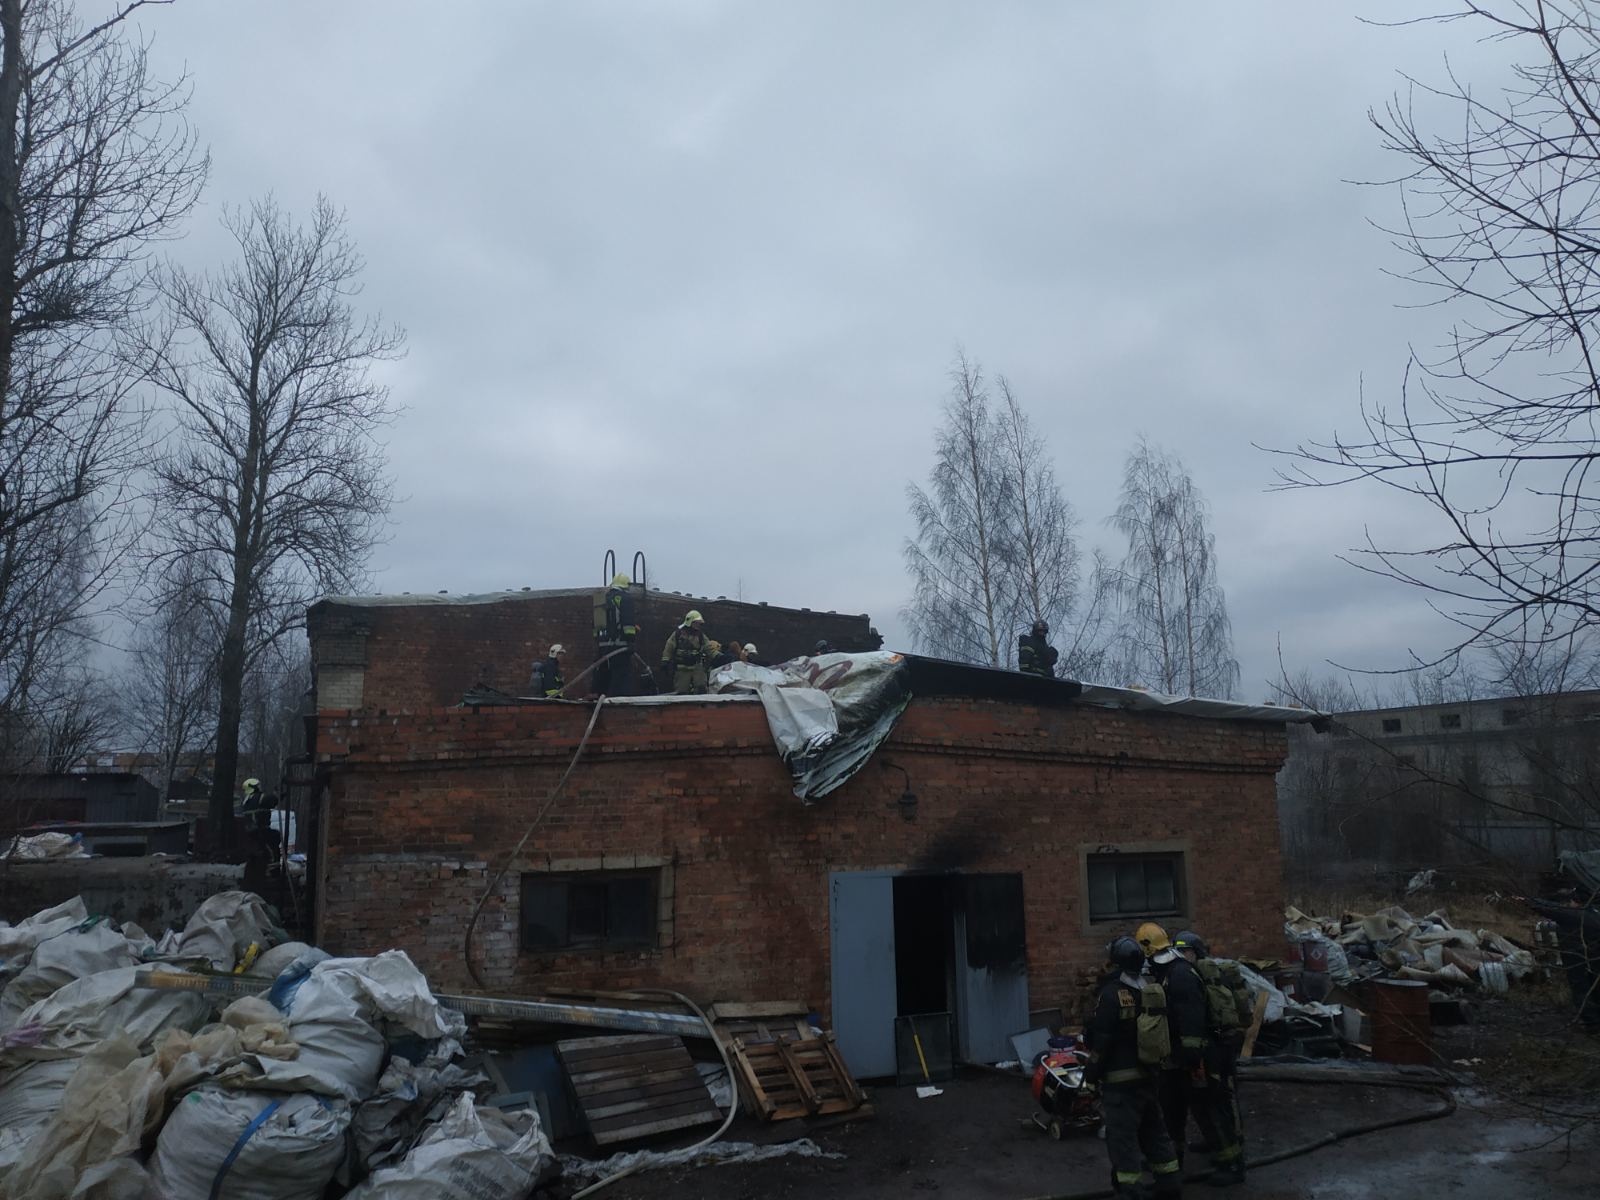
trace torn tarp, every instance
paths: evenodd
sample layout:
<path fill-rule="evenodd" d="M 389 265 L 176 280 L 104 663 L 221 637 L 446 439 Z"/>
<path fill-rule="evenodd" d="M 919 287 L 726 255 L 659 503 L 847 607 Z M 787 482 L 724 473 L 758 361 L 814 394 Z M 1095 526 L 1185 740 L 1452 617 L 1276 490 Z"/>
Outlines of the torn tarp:
<path fill-rule="evenodd" d="M 735 662 L 715 671 L 710 680 L 713 692 L 751 692 L 761 700 L 780 756 L 795 778 L 795 794 L 808 803 L 831 792 L 847 781 L 885 740 L 911 699 L 908 665 L 903 656 L 891 652 L 875 651 L 796 658 L 770 668 Z"/>

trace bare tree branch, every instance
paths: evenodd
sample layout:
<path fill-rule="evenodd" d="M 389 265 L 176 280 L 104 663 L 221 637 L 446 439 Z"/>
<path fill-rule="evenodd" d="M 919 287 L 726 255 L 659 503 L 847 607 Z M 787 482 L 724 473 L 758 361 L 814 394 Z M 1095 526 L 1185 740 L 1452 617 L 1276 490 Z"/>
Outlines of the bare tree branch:
<path fill-rule="evenodd" d="M 198 589 L 218 633 L 215 769 L 209 814 L 225 850 L 229 843 L 246 679 L 252 669 L 303 621 L 305 607 L 321 593 L 353 590 L 382 531 L 391 498 L 386 459 L 375 434 L 394 416 L 386 388 L 372 378 L 372 364 L 401 356 L 403 332 L 355 311 L 362 260 L 346 233 L 344 217 L 322 198 L 307 225 L 296 224 L 269 198 L 223 218 L 240 252 L 238 260 L 214 274 L 198 276 L 170 267 L 157 278 L 169 323 L 145 348 L 146 377 L 170 399 L 175 434 L 156 468 L 161 531 L 160 559 L 173 581 Z M 193 574 L 169 573 L 180 563 Z"/>

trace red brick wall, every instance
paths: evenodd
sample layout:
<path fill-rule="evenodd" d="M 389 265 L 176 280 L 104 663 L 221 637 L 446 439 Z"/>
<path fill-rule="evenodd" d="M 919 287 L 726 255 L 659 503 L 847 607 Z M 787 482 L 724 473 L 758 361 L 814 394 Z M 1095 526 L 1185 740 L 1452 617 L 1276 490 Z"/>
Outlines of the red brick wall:
<path fill-rule="evenodd" d="M 488 602 L 351 605 L 329 600 L 313 607 L 307 620 L 315 664 L 358 662 L 364 676 L 359 708 L 409 713 L 457 702 L 479 682 L 515 695 L 525 687 L 533 660 L 543 658 L 551 644 L 562 643 L 569 652 L 567 676 L 570 680 L 594 661 L 593 608 L 596 591 L 515 596 Z M 654 671 L 667 637 L 692 607 L 705 615 L 707 634 L 719 642 L 735 636 L 741 643 L 755 643 L 764 662 L 772 663 L 810 652 L 819 638 L 847 650 L 877 649 L 881 643 L 865 615 L 819 613 L 730 601 L 700 600 L 660 592 L 636 593 L 637 650 Z M 343 707 L 350 702 L 336 698 L 320 707 Z"/>
<path fill-rule="evenodd" d="M 756 702 L 688 702 L 603 709 L 583 760 L 516 865 L 606 856 L 607 865 L 628 866 L 633 855 L 670 858 L 673 885 L 671 945 L 652 951 L 531 955 L 517 949 L 517 868 L 486 907 L 476 941 L 485 979 L 497 990 L 531 993 L 551 988 L 677 987 L 704 999 L 800 998 L 826 1012 L 829 1004 L 828 871 L 844 869 L 953 869 L 1023 873 L 1032 1003 L 1037 1008 L 1069 1000 L 1079 971 L 1097 964 L 1113 927 L 1086 928 L 1079 854 L 1087 848 L 1182 842 L 1188 853 L 1190 920 L 1223 952 L 1272 953 L 1281 937 L 1281 883 L 1273 776 L 1286 752 L 1281 727 L 1074 706 L 1042 707 L 1003 701 L 919 698 L 862 774 L 811 808 L 795 799 Z M 318 756 L 331 773 L 319 943 L 338 955 L 404 947 L 441 987 L 471 987 L 461 956 L 467 921 L 489 878 L 538 811 L 569 759 L 591 711 L 575 704 L 377 717 L 324 712 L 319 723 Z M 906 777 L 886 763 L 905 769 L 918 802 L 916 821 L 904 821 L 895 807 Z"/>

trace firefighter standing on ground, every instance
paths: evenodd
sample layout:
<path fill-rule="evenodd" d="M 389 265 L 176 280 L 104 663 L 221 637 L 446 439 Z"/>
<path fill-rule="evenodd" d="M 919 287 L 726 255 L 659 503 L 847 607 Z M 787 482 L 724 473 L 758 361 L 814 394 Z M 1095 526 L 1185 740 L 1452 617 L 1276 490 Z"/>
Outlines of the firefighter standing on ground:
<path fill-rule="evenodd" d="M 1168 1135 L 1157 1097 L 1156 1066 L 1171 1051 L 1161 986 L 1141 977 L 1146 955 L 1134 939 L 1122 935 L 1106 947 L 1111 969 L 1098 988 L 1094 1011 L 1084 1033 L 1091 1058 L 1085 1070 L 1085 1081 L 1101 1089 L 1107 1150 L 1117 1196 L 1143 1196 L 1142 1173 L 1147 1163 L 1154 1175 L 1156 1196 L 1181 1197 L 1182 1183 L 1177 1151 Z"/>
<path fill-rule="evenodd" d="M 1018 641 L 1018 670 L 1024 673 L 1030 673 L 1049 678 L 1054 678 L 1058 652 L 1048 644 L 1048 626 L 1044 619 L 1034 621 L 1030 634 L 1020 635 Z"/>
<path fill-rule="evenodd" d="M 1135 939 L 1149 957 L 1151 971 L 1167 993 L 1171 1054 L 1158 1075 L 1158 1098 L 1165 1124 L 1181 1162 L 1185 1150 L 1188 1119 L 1192 1113 L 1208 1145 L 1220 1144 L 1213 1117 L 1203 1057 L 1208 1047 L 1206 998 L 1203 983 L 1188 959 L 1176 951 L 1163 927 L 1148 922 L 1136 930 Z"/>
<path fill-rule="evenodd" d="M 1235 1087 L 1237 1066 L 1249 1015 L 1254 1010 L 1250 994 L 1236 965 L 1219 963 L 1209 957 L 1209 945 L 1195 932 L 1184 929 L 1173 938 L 1173 947 L 1193 965 L 1203 985 L 1206 1003 L 1209 1044 L 1204 1052 L 1207 1097 L 1214 1129 L 1208 1132 L 1202 1124 L 1214 1169 L 1209 1181 L 1214 1185 L 1244 1183 L 1245 1173 L 1242 1127 Z"/>
<path fill-rule="evenodd" d="M 665 676 L 673 680 L 673 693 L 678 694 L 704 694 L 707 690 L 708 671 L 707 665 L 715 650 L 714 644 L 708 639 L 703 630 L 704 619 L 698 610 L 690 610 L 682 623 L 667 640 L 662 653 L 661 660 Z"/>

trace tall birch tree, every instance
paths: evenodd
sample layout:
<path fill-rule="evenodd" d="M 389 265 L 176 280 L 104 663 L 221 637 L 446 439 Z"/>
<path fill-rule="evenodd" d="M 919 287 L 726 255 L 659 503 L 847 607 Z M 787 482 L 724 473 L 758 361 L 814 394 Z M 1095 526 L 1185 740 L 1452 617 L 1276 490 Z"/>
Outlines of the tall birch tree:
<path fill-rule="evenodd" d="M 1217 577 L 1214 537 L 1208 527 L 1206 503 L 1181 461 L 1142 438 L 1127 458 L 1120 500 L 1110 524 L 1126 538 L 1126 551 L 1114 580 L 1120 602 L 1124 668 L 1134 681 L 1167 693 L 1232 698 L 1239 681 L 1239 665 L 1234 657 L 1225 596 Z"/>

